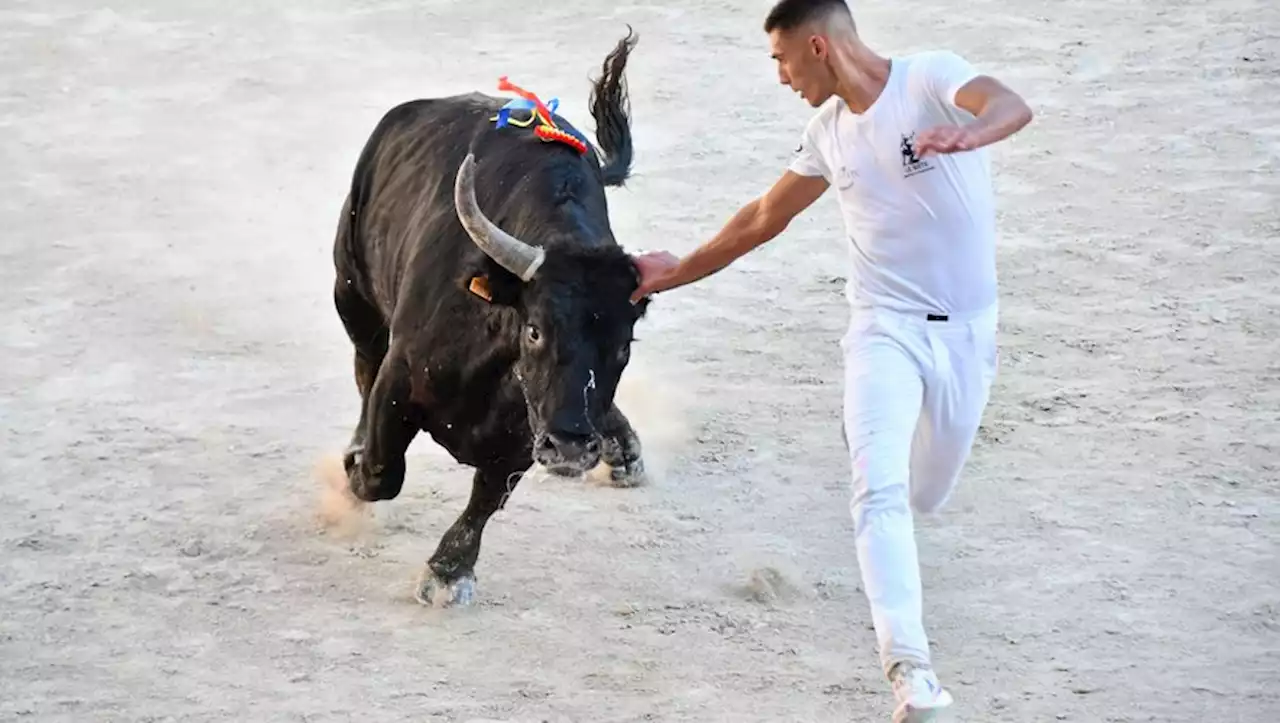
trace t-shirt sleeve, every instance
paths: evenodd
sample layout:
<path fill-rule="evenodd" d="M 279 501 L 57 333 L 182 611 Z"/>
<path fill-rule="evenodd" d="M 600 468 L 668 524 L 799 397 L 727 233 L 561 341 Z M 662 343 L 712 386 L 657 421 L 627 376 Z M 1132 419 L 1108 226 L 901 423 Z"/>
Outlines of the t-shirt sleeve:
<path fill-rule="evenodd" d="M 814 133 L 815 123 L 810 123 L 801 134 L 788 169 L 796 174 L 808 177 L 822 177 L 830 181 L 830 175 L 826 164 L 815 141 Z"/>
<path fill-rule="evenodd" d="M 959 89 L 972 80 L 980 75 L 979 71 L 965 59 L 952 51 L 942 50 L 930 53 L 926 65 L 927 71 L 925 81 L 928 91 L 941 102 L 956 108 L 955 97 Z"/>

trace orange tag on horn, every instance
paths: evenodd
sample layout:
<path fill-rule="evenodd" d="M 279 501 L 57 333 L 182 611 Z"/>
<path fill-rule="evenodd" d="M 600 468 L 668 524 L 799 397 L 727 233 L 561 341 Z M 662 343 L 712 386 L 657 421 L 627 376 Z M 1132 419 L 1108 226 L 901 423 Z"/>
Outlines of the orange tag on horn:
<path fill-rule="evenodd" d="M 488 301 L 492 300 L 491 293 L 488 284 L 487 279 L 481 276 L 477 276 L 470 279 L 469 289 L 472 293 Z"/>

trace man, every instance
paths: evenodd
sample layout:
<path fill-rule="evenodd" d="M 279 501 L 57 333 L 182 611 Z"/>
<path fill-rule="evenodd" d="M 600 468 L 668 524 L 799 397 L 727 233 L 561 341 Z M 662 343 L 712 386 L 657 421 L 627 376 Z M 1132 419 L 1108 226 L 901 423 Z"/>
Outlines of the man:
<path fill-rule="evenodd" d="M 845 360 L 844 428 L 852 465 L 852 512 L 857 557 L 876 632 L 881 662 L 897 699 L 894 721 L 931 721 L 954 701 L 935 675 L 922 619 L 922 594 L 912 512 L 933 513 L 949 498 L 972 446 L 996 371 L 997 288 L 994 255 L 994 202 L 987 147 L 1028 125 L 1033 113 L 1018 95 L 948 50 L 882 58 L 863 43 L 844 0 L 780 0 L 764 22 L 781 81 L 818 110 L 805 129 L 791 165 L 765 194 L 742 207 L 711 240 L 681 259 L 662 251 L 635 257 L 642 280 L 635 299 L 676 288 L 709 276 L 779 234 L 834 183 L 838 192 L 852 268 L 846 292 L 853 314 L 842 344 Z"/>

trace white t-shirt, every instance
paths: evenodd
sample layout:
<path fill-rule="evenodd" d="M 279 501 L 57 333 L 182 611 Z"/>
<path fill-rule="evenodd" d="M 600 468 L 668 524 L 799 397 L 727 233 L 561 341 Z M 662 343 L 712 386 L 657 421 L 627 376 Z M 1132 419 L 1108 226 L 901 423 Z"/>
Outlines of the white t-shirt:
<path fill-rule="evenodd" d="M 853 266 L 845 292 L 853 307 L 878 307 L 916 313 L 962 314 L 986 309 L 996 302 L 994 197 L 987 149 L 917 158 L 912 149 L 916 134 L 937 125 L 964 125 L 974 117 L 954 104 L 955 91 L 978 74 L 968 62 L 950 51 L 930 51 L 891 59 L 890 75 L 881 95 L 864 114 L 854 114 L 838 96 L 828 100 L 808 123 L 789 169 L 800 175 L 824 177 L 837 191 Z"/>

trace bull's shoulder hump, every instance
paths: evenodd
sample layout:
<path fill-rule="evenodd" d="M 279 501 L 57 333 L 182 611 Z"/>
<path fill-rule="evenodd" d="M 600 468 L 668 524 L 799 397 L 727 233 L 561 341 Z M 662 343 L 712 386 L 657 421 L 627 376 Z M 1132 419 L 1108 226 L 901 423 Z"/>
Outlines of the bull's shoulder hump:
<path fill-rule="evenodd" d="M 405 100 L 390 108 L 386 114 L 418 114 L 425 113 L 434 114 L 467 113 L 483 110 L 491 110 L 495 111 L 501 107 L 503 103 L 501 99 L 475 91 L 467 93 L 444 96 L 424 97 Z"/>
<path fill-rule="evenodd" d="M 502 105 L 502 100 L 477 92 L 456 95 L 418 98 L 403 101 L 385 111 L 378 124 L 379 135 L 425 126 L 447 126 L 459 122 L 466 122 L 490 118 Z"/>

